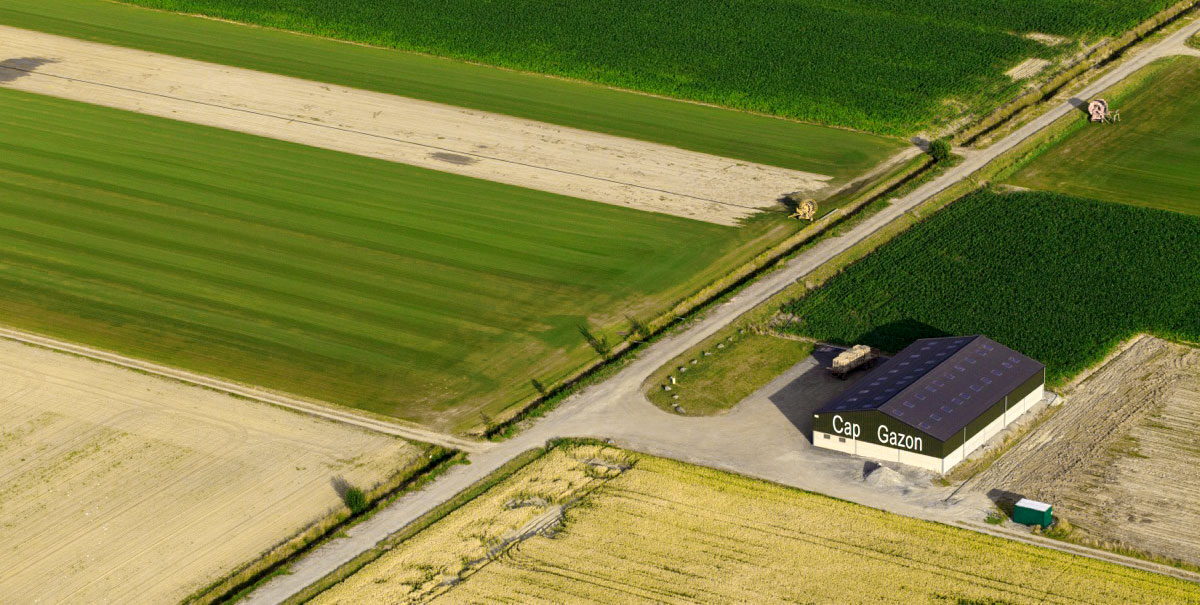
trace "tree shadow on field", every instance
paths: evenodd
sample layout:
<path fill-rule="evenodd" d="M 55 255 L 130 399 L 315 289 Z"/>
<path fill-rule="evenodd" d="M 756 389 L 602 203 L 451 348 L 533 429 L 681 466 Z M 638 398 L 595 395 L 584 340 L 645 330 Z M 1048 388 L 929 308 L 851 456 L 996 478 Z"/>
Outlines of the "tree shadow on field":
<path fill-rule="evenodd" d="M 24 57 L 22 58 L 16 58 L 0 61 L 0 83 L 5 83 L 14 81 L 22 77 L 28 76 L 44 65 L 48 64 L 57 63 L 55 59 L 32 57 Z"/>
<path fill-rule="evenodd" d="M 330 480 L 331 486 L 341 500 L 345 501 L 347 493 L 354 487 L 341 475 L 335 475 Z"/>

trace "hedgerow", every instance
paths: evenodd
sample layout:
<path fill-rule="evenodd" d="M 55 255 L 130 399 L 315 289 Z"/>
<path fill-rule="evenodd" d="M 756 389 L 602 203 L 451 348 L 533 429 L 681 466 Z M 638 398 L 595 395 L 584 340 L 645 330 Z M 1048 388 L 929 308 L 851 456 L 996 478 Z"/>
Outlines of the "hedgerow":
<path fill-rule="evenodd" d="M 1048 364 L 1048 381 L 1058 385 L 1104 357 L 1117 343 L 1140 331 L 1191 342 L 1200 338 L 1200 217 L 1044 193 L 1004 194 L 986 190 L 964 198 L 852 266 L 820 288 L 783 307 L 800 318 L 791 330 L 826 341 L 870 344 L 893 352 L 917 338 L 953 334 L 984 334 Z"/>
<path fill-rule="evenodd" d="M 1048 48 L 1019 34 L 1034 31 L 1070 37 L 1118 33 L 1171 3 L 1167 0 L 960 0 L 861 0 L 851 3 L 832 0 L 732 0 L 724 2 L 687 2 L 679 0 L 502 0 L 490 2 L 447 0 L 433 4 L 414 0 L 126 0 L 134 4 L 207 15 L 273 27 L 562 76 L 799 119 L 895 134 L 909 134 L 949 111 L 944 101 L 952 97 L 970 107 L 993 105 L 999 93 L 1014 86 L 1002 72 L 1024 58 L 1070 51 L 1072 44 Z"/>

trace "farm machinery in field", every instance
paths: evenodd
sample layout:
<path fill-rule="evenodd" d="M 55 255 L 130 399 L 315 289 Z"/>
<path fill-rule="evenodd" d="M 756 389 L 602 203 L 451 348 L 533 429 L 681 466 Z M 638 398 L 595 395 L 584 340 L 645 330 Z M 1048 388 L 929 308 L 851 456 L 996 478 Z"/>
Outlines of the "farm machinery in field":
<path fill-rule="evenodd" d="M 817 209 L 817 204 L 815 200 L 811 199 L 806 199 L 797 204 L 794 212 L 788 217 L 803 220 L 815 221 Z"/>
<path fill-rule="evenodd" d="M 1098 98 L 1091 101 L 1088 105 L 1087 110 L 1090 122 L 1097 123 L 1115 123 L 1120 121 L 1120 112 L 1111 110 L 1106 100 Z"/>

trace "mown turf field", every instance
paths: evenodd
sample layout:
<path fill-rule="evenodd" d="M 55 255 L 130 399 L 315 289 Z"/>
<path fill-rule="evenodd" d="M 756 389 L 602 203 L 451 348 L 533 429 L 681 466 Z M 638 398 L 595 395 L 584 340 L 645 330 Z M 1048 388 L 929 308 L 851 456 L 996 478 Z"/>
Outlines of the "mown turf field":
<path fill-rule="evenodd" d="M 615 326 L 627 314 L 648 318 L 755 252 L 750 244 L 779 222 L 762 221 L 737 229 L 564 197 L 230 132 L 0 89 L 0 322 L 180 366 L 446 428 L 480 423 L 479 409 L 491 414 L 533 391 L 530 378 L 549 382 L 594 356 L 578 330 L 580 324 Z"/>
<path fill-rule="evenodd" d="M 1121 115 L 1121 123 L 1109 125 L 1084 124 L 1026 165 L 1007 181 L 1015 185 L 1083 196 L 1115 202 L 1158 208 L 1200 215 L 1200 57 L 1178 57 L 1146 67 L 1137 87 L 1109 100 Z"/>
<path fill-rule="evenodd" d="M 405 542 L 315 599 L 321 605 L 367 602 L 410 603 L 414 602 L 695 603 L 803 602 L 808 603 L 1194 603 L 1200 590 L 1189 582 L 935 523 L 909 518 L 811 493 L 670 460 L 585 446 L 555 450 Z M 553 537 L 534 534 L 515 544 L 504 542 L 539 526 Z M 563 525 L 555 524 L 555 506 L 568 505 Z M 617 475 L 611 467 L 633 463 L 633 467 Z"/>
<path fill-rule="evenodd" d="M 719 3 L 666 0 L 604 0 L 592 2 L 527 0 L 445 0 L 434 10 L 421 0 L 288 0 L 126 0 L 134 4 L 210 16 L 572 78 L 804 120 L 894 134 L 910 134 L 952 111 L 943 102 L 952 97 L 974 108 L 994 106 L 997 93 L 1019 90 L 1003 73 L 1028 56 L 1049 57 L 1072 50 L 1071 43 L 1051 49 L 1019 34 L 1038 32 L 1074 38 L 1119 33 L 1170 4 L 1171 0 L 959 0 L 871 0 L 848 3 L 829 0 L 737 0 Z"/>
<path fill-rule="evenodd" d="M 906 144 L 901 140 L 811 125 L 611 89 L 606 87 L 376 48 L 133 7 L 104 0 L 6 0 L 0 3 L 0 24 L 105 43 L 421 99 L 649 141 L 721 156 L 830 175 L 842 183 L 863 172 Z"/>
<path fill-rule="evenodd" d="M 792 330 L 823 340 L 845 343 L 865 343 L 896 352 L 918 337 L 982 333 L 1047 364 L 1047 382 L 1056 386 L 1101 359 L 1119 342 L 1141 331 L 1196 342 L 1200 336 L 1200 217 L 1044 193 L 999 194 L 984 191 L 966 197 L 882 247 L 818 289 L 783 307 L 802 319 Z"/>

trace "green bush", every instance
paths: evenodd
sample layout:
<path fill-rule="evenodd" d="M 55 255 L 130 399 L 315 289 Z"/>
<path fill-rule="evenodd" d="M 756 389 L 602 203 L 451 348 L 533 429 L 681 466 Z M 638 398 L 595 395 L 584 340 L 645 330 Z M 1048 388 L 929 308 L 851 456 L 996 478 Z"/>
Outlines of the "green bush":
<path fill-rule="evenodd" d="M 343 496 L 343 501 L 353 514 L 358 514 L 366 510 L 368 506 L 368 501 L 365 494 L 360 488 L 354 487 L 349 487 L 345 492 Z"/>
<path fill-rule="evenodd" d="M 942 138 L 932 141 L 930 144 L 928 152 L 935 161 L 940 163 L 950 159 L 951 153 L 951 144 L 947 139 Z"/>

